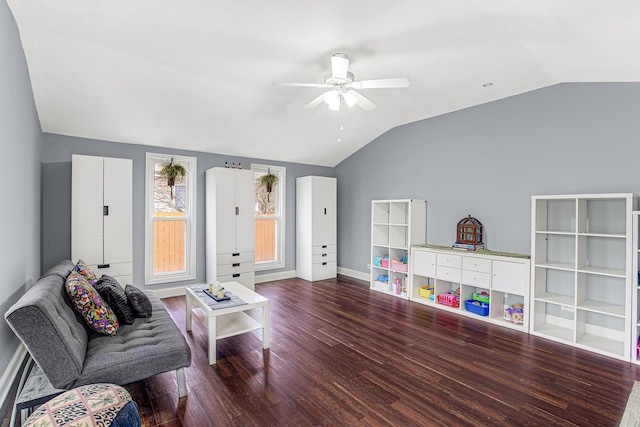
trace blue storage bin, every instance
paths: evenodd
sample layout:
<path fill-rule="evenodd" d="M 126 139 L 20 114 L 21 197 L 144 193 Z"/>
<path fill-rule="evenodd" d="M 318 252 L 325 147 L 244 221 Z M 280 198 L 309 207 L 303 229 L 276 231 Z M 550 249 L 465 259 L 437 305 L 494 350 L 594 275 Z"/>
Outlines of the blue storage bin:
<path fill-rule="evenodd" d="M 465 300 L 465 307 L 467 311 L 483 316 L 488 316 L 489 312 L 489 304 L 481 301 L 473 300 Z"/>

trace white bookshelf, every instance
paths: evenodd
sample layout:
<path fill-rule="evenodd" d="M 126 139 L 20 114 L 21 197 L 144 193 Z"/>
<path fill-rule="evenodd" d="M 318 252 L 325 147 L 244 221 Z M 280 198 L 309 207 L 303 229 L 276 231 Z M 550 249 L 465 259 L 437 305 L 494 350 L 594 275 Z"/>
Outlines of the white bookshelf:
<path fill-rule="evenodd" d="M 533 306 L 530 328 L 530 333 L 620 359 L 630 360 L 631 346 L 632 283 L 632 213 L 637 203 L 632 193 L 608 194 L 554 195 L 532 197 L 532 237 L 531 299 Z"/>
<path fill-rule="evenodd" d="M 371 235 L 371 289 L 398 297 L 408 299 L 408 275 L 410 260 L 407 265 L 394 267 L 392 261 L 399 260 L 404 256 L 408 257 L 411 245 L 424 243 L 426 238 L 426 201 L 410 199 L 398 199 L 394 200 L 372 200 Z M 384 266 L 376 260 L 388 255 L 388 265 Z M 396 277 L 401 283 L 399 292 L 395 285 Z M 387 277 L 389 281 L 377 280 L 381 277 Z"/>

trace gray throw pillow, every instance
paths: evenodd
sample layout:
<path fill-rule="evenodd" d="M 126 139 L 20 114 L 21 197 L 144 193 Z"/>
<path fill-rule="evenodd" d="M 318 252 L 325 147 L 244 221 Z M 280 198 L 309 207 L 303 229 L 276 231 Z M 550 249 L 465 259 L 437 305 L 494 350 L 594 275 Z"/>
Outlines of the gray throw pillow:
<path fill-rule="evenodd" d="M 131 285 L 126 285 L 125 290 L 125 294 L 127 295 L 128 301 L 130 305 L 133 310 L 135 317 L 141 317 L 143 318 L 150 317 L 152 313 L 152 305 L 149 299 L 145 293 L 136 287 Z"/>
<path fill-rule="evenodd" d="M 93 286 L 100 295 L 109 305 L 115 313 L 119 321 L 124 324 L 131 324 L 135 321 L 134 312 L 129 304 L 125 291 L 116 279 L 107 275 L 103 275 Z"/>

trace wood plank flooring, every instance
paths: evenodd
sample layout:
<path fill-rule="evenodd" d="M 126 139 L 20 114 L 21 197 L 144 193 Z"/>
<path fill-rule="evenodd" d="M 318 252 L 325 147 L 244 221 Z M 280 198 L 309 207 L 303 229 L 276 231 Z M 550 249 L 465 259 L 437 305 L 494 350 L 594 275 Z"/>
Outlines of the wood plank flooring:
<path fill-rule="evenodd" d="M 259 334 L 247 334 L 218 341 L 218 365 L 208 366 L 206 329 L 194 316 L 193 331 L 184 334 L 192 350 L 192 367 L 185 369 L 189 396 L 179 401 L 174 373 L 167 373 L 127 386 L 139 407 L 144 426 L 459 426 L 540 425 L 614 426 L 620 422 L 632 384 L 640 373 L 637 366 L 536 337 L 448 313 L 371 291 L 361 282 L 341 276 L 337 279 L 311 283 L 297 278 L 257 285 L 255 290 L 271 300 L 271 349 L 263 353 Z M 176 323 L 184 332 L 185 312 L 184 296 L 164 300 Z"/>

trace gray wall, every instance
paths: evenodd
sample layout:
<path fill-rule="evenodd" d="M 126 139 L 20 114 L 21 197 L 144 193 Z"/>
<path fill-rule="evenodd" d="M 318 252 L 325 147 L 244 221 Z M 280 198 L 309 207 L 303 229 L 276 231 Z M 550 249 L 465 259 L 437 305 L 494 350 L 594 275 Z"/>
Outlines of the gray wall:
<path fill-rule="evenodd" d="M 205 195 L 205 171 L 211 167 L 224 166 L 225 161 L 236 163 L 240 162 L 247 167 L 252 163 L 272 164 L 286 167 L 286 207 L 285 218 L 286 224 L 285 261 L 285 269 L 264 271 L 256 274 L 267 274 L 282 271 L 295 270 L 295 178 L 301 176 L 312 175 L 333 176 L 333 168 L 220 155 L 139 145 L 126 144 L 80 138 L 51 134 L 44 134 L 43 163 L 42 167 L 43 183 L 42 193 L 43 207 L 42 249 L 42 268 L 46 269 L 60 260 L 70 258 L 71 254 L 71 201 L 70 197 L 71 185 L 71 154 L 82 154 L 133 159 L 133 263 L 134 267 L 133 280 L 136 285 L 144 285 L 144 202 L 145 152 L 152 152 L 191 156 L 197 157 L 198 168 L 197 199 L 197 281 L 205 281 L 205 225 L 204 221 Z M 177 286 L 188 282 L 175 282 L 167 284 L 152 286 L 155 289 Z"/>
<path fill-rule="evenodd" d="M 0 314 L 4 314 L 9 308 L 40 275 L 40 203 L 41 184 L 40 179 L 41 133 L 24 54 L 15 22 L 6 2 L 0 0 L 0 157 L 3 163 L 3 206 L 0 210 L 0 269 L 2 276 L 0 283 Z M 18 347 L 18 340 L 3 319 L 0 326 L 0 378 Z"/>
<path fill-rule="evenodd" d="M 534 195 L 612 192 L 640 192 L 640 83 L 581 84 L 574 83 L 557 85 L 395 128 L 384 134 L 339 164 L 335 169 L 338 185 L 339 266 L 366 273 L 370 255 L 370 204 L 372 199 L 414 198 L 427 200 L 427 243 L 449 245 L 454 242 L 456 222 L 470 213 L 484 224 L 486 246 L 491 250 L 530 253 L 530 197 Z"/>

